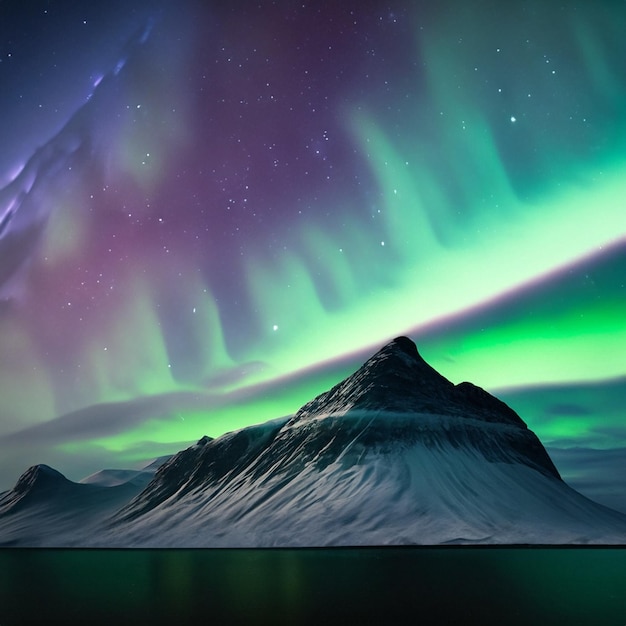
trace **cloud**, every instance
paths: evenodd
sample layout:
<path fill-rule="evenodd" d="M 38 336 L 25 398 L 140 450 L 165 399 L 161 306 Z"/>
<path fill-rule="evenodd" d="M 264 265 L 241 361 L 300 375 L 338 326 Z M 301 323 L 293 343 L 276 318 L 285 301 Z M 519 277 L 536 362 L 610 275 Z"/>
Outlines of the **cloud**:
<path fill-rule="evenodd" d="M 128 401 L 96 404 L 63 415 L 53 419 L 0 436 L 0 449 L 4 450 L 0 458 L 0 490 L 11 488 L 22 473 L 32 465 L 44 463 L 55 468 L 72 480 L 78 480 L 91 473 L 107 467 L 133 467 L 137 461 L 151 460 L 158 456 L 174 453 L 186 447 L 206 434 L 201 424 L 193 441 L 171 441 L 166 444 L 141 440 L 127 443 L 122 450 L 111 450 L 99 444 L 96 440 L 131 432 L 147 422 L 156 420 L 164 422 L 175 418 L 177 414 L 189 411 L 207 413 L 207 427 L 211 420 L 211 410 L 253 399 L 259 395 L 266 396 L 285 381 L 279 381 L 247 387 L 218 395 L 203 391 L 183 391 L 136 398 Z M 64 444 L 78 444 L 69 449 Z"/>
<path fill-rule="evenodd" d="M 601 450 L 583 447 L 571 448 L 554 448 L 550 447 L 548 452 L 566 483 L 590 499 L 626 514 L 626 475 L 623 470 L 626 465 L 626 447 Z"/>
<path fill-rule="evenodd" d="M 543 443 L 560 447 L 618 448 L 626 445 L 626 424 L 623 418 L 623 408 L 626 397 L 626 378 L 620 378 L 590 383 L 577 383 L 558 385 L 532 386 L 502 391 L 498 396 L 513 408 L 539 437 Z"/>
<path fill-rule="evenodd" d="M 34 425 L 0 437 L 0 446 L 16 444 L 23 445 L 43 443 L 51 445 L 57 443 L 67 443 L 114 435 L 130 430 L 151 419 L 169 419 L 172 411 L 197 408 L 207 408 L 224 402 L 223 398 L 191 392 L 174 392 L 174 393 L 142 397 L 123 402 L 95 404 L 66 414 L 46 422 Z"/>
<path fill-rule="evenodd" d="M 130 466 L 143 459 L 150 460 L 161 455 L 174 453 L 189 444 L 185 442 L 163 445 L 156 443 L 137 444 L 122 452 L 109 450 L 92 440 L 130 431 L 149 420 L 170 420 L 172 413 L 178 410 L 198 408 L 210 408 L 211 404 L 218 404 L 212 396 L 188 392 L 179 392 L 170 394 L 139 398 L 125 402 L 100 404 L 87 407 L 0 437 L 0 447 L 4 451 L 0 460 L 0 490 L 11 488 L 23 472 L 32 465 L 44 463 L 55 468 L 72 480 L 78 480 L 95 471 L 108 467 Z M 81 445 L 71 450 L 57 446 L 76 442 Z"/>

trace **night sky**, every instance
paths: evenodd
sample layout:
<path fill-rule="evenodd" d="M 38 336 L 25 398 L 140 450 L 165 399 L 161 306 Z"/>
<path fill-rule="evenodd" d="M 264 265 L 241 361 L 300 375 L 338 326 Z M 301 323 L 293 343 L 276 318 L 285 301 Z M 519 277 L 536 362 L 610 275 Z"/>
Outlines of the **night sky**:
<path fill-rule="evenodd" d="M 600 502 L 626 510 L 626 7 L 614 1 L 564 3 L 476 1 L 208 2 L 3 0 L 0 9 L 0 489 L 9 489 L 29 464 L 48 463 L 75 481 L 103 467 L 132 467 L 176 451 L 199 439 L 288 414 L 350 373 L 391 338 L 405 333 L 415 340 L 425 360 L 453 382 L 472 381 L 509 403 L 540 438 L 568 483 Z"/>

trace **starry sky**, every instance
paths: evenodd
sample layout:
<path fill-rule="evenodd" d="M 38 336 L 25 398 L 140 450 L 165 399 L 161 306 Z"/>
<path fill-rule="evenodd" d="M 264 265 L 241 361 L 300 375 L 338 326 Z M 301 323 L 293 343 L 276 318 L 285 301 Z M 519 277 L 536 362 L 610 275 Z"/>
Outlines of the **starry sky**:
<path fill-rule="evenodd" d="M 403 333 L 415 340 L 424 359 L 453 382 L 472 381 L 510 404 L 539 436 L 568 483 L 598 501 L 626 512 L 626 139 L 626 7 L 613 1 L 563 3 L 475 1 L 288 1 L 112 0 L 105 2 L 3 0 L 0 11 L 0 489 L 9 489 L 29 464 L 48 463 L 75 481 L 104 467 L 133 467 L 181 449 L 200 438 L 287 415 L 352 372 L 387 341 Z"/>

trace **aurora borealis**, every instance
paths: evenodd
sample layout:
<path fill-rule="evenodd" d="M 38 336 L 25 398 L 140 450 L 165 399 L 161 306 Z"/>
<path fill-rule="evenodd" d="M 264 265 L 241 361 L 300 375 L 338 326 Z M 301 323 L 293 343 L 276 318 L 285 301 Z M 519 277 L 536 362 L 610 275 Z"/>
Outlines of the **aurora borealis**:
<path fill-rule="evenodd" d="M 0 489 L 10 488 L 28 465 L 46 462 L 75 480 L 104 467 L 126 467 L 178 450 L 201 438 L 289 414 L 351 372 L 384 343 L 399 334 L 411 335 L 427 362 L 455 383 L 468 379 L 509 403 L 544 442 L 565 480 L 591 498 L 626 511 L 626 402 L 626 104 L 626 10 L 616 2 L 572 2 L 562 7 L 540 2 L 175 2 L 50 3 L 38 0 L 25 7 L 14 1 L 0 4 L 0 138 Z"/>

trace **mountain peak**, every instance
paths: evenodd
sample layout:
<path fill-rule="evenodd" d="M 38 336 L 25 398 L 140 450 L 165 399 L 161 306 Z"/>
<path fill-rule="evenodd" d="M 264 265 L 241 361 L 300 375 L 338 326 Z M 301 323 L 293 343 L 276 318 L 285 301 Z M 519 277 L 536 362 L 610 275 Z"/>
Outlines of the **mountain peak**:
<path fill-rule="evenodd" d="M 357 410 L 397 413 L 448 415 L 459 417 L 467 416 L 484 421 L 505 423 L 526 429 L 526 425 L 512 409 L 479 387 L 466 382 L 455 385 L 430 366 L 420 355 L 415 343 L 407 336 L 399 336 L 388 343 L 372 356 L 354 373 L 326 392 L 321 394 L 303 406 L 295 415 L 292 422 L 332 415 L 341 415 Z"/>
<path fill-rule="evenodd" d="M 376 359 L 378 361 L 387 358 L 397 358 L 401 359 L 408 365 L 425 365 L 430 368 L 419 353 L 417 346 L 411 339 L 405 336 L 400 336 L 395 338 L 384 346 L 368 360 Z"/>
<path fill-rule="evenodd" d="M 401 336 L 394 339 L 369 358 L 355 373 L 303 406 L 297 413 L 294 420 L 324 416 L 330 414 L 343 414 L 352 410 L 370 410 L 405 413 L 410 412 L 437 412 L 445 398 L 454 392 L 454 385 L 425 362 L 413 341 L 407 337 Z"/>
<path fill-rule="evenodd" d="M 389 383 L 391 379 L 403 379 L 411 389 L 422 386 L 428 386 L 432 389 L 442 387 L 448 391 L 454 385 L 427 363 L 420 354 L 416 345 L 411 339 L 405 336 L 400 336 L 392 340 L 365 362 L 361 369 L 365 371 L 369 377 L 385 377 Z"/>
<path fill-rule="evenodd" d="M 413 358 L 417 359 L 421 359 L 416 344 L 409 338 L 405 336 L 399 336 L 394 339 L 384 347 L 381 350 L 395 350 L 400 351 Z"/>
<path fill-rule="evenodd" d="M 20 476 L 13 490 L 17 494 L 22 494 L 34 489 L 45 488 L 70 482 L 65 476 L 50 466 L 43 464 L 39 464 L 30 467 Z"/>

